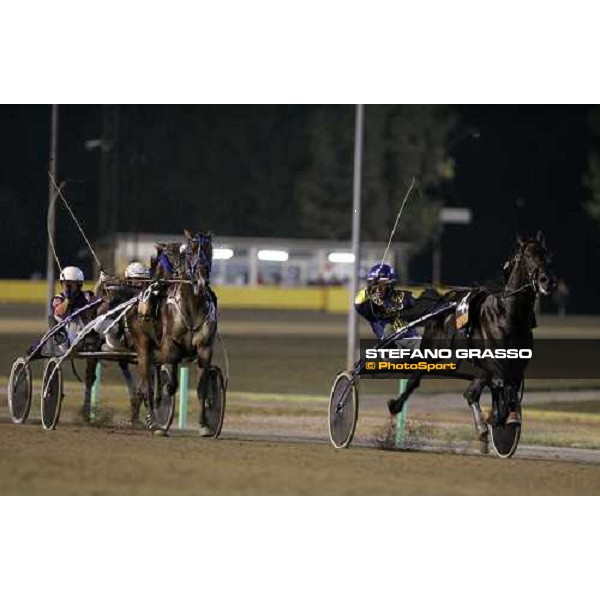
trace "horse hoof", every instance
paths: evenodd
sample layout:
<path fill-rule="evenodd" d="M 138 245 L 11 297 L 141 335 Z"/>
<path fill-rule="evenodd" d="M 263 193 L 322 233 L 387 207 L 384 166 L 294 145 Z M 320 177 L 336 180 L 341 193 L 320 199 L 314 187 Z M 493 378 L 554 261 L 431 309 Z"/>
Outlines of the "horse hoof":
<path fill-rule="evenodd" d="M 388 409 L 391 415 L 393 416 L 401 412 L 403 405 L 403 403 L 396 399 L 392 399 L 387 402 Z"/>
<path fill-rule="evenodd" d="M 168 432 L 164 430 L 160 429 L 157 429 L 152 432 L 154 436 L 159 437 L 168 437 Z"/>
<path fill-rule="evenodd" d="M 204 426 L 200 426 L 199 431 L 199 436 L 202 437 L 213 437 L 214 435 L 214 431 L 209 427 L 205 425 Z"/>
<path fill-rule="evenodd" d="M 521 419 L 520 414 L 516 411 L 511 411 L 508 416 L 506 421 L 506 425 L 513 424 L 521 424 Z"/>

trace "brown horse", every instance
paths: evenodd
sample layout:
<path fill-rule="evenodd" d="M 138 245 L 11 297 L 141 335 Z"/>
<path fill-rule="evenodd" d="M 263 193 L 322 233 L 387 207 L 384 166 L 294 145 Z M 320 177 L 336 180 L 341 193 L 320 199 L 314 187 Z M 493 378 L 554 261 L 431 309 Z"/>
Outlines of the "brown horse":
<path fill-rule="evenodd" d="M 171 396 L 177 391 L 177 373 L 179 364 L 184 361 L 196 361 L 199 371 L 198 388 L 200 436 L 214 435 L 205 420 L 205 393 L 208 369 L 211 363 L 214 342 L 217 328 L 216 299 L 208 284 L 212 257 L 211 234 L 197 233 L 193 235 L 185 229 L 186 243 L 157 244 L 157 256 L 151 261 L 155 279 L 160 281 L 160 290 L 139 304 L 137 314 L 133 311 L 127 316 L 127 324 L 133 336 L 138 365 L 138 402 L 142 401 L 149 407 L 148 424 L 151 429 L 169 428 L 157 424 L 154 414 L 153 387 L 153 377 L 158 365 L 162 365 L 157 379 L 167 395 Z"/>

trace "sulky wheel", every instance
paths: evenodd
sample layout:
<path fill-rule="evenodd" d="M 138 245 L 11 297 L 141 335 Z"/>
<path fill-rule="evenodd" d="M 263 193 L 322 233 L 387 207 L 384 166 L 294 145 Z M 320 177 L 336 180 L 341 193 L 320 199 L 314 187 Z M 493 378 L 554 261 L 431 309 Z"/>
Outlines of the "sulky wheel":
<path fill-rule="evenodd" d="M 169 388 L 173 389 L 171 374 L 168 366 L 164 365 L 155 369 L 154 390 L 154 404 L 152 418 L 152 428 L 157 430 L 168 431 L 173 421 L 175 410 L 175 393 L 169 393 Z"/>
<path fill-rule="evenodd" d="M 17 424 L 23 424 L 27 419 L 30 411 L 32 392 L 32 383 L 30 365 L 24 357 L 18 357 L 13 364 L 8 384 L 8 407 L 12 421 Z"/>
<path fill-rule="evenodd" d="M 490 426 L 490 442 L 494 454 L 500 458 L 511 458 L 517 450 L 521 432 L 521 423 L 512 423 L 508 424 L 495 426 Z"/>
<path fill-rule="evenodd" d="M 331 390 L 329 406 L 329 434 L 331 442 L 335 448 L 344 448 L 350 445 L 353 438 L 358 418 L 358 393 L 356 385 L 353 379 L 349 373 L 344 371 L 338 374 L 334 382 Z"/>
<path fill-rule="evenodd" d="M 517 395 L 513 389 L 508 387 L 501 389 L 492 390 L 493 406 L 493 411 L 494 417 L 489 424 L 489 438 L 493 453 L 500 458 L 511 458 L 516 452 L 520 438 L 521 432 L 521 419 L 520 400 L 517 401 Z M 501 410 L 503 406 L 513 406 L 518 416 L 518 422 L 506 422 L 507 413 L 509 409 Z M 511 393 L 512 397 L 506 395 Z"/>
<path fill-rule="evenodd" d="M 56 368 L 58 362 L 58 358 L 52 358 L 48 360 L 45 368 L 42 381 L 41 402 L 41 417 L 43 428 L 47 430 L 51 430 L 55 428 L 59 420 L 63 395 L 63 379 L 60 367 Z"/>
<path fill-rule="evenodd" d="M 206 395 L 204 401 L 204 420 L 206 424 L 213 432 L 212 438 L 218 438 L 222 429 L 224 419 L 226 402 L 226 390 L 222 372 L 217 366 L 211 366 L 208 375 L 208 380 L 206 388 Z"/>

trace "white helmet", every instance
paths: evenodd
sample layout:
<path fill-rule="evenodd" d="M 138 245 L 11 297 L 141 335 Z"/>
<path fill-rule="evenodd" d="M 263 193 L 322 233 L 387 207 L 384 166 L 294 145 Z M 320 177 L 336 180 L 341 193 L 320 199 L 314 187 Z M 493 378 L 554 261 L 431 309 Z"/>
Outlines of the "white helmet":
<path fill-rule="evenodd" d="M 149 269 L 140 262 L 135 261 L 129 264 L 126 268 L 124 274 L 125 278 L 132 279 L 146 279 L 150 277 L 150 273 Z"/>
<path fill-rule="evenodd" d="M 82 271 L 78 268 L 73 266 L 68 266 L 63 269 L 60 274 L 59 278 L 61 282 L 84 282 L 84 275 Z"/>

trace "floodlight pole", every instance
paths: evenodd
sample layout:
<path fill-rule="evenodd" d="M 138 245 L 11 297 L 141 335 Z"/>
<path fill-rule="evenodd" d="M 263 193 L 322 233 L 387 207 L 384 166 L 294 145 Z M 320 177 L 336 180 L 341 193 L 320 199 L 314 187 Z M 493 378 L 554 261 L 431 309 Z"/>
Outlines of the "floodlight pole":
<path fill-rule="evenodd" d="M 355 297 L 359 286 L 360 262 L 360 227 L 361 205 L 361 186 L 364 116 L 364 105 L 356 104 L 355 134 L 355 143 L 353 185 L 352 243 L 352 252 L 354 256 L 354 260 L 349 290 L 348 334 L 347 345 L 347 363 L 348 369 L 352 370 L 356 360 L 358 321 L 358 316 L 353 306 Z"/>
<path fill-rule="evenodd" d="M 55 277 L 54 264 L 54 259 L 51 244 L 51 240 L 55 235 L 55 219 L 56 199 L 57 195 L 55 190 L 53 181 L 56 181 L 57 165 L 58 125 L 58 105 L 53 103 L 51 115 L 51 132 L 49 158 L 49 193 L 48 216 L 48 237 L 49 235 L 47 250 L 47 303 L 45 309 L 46 316 L 54 294 Z"/>

